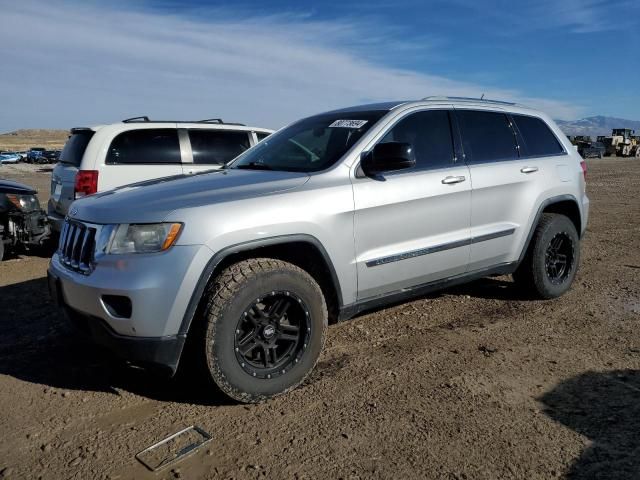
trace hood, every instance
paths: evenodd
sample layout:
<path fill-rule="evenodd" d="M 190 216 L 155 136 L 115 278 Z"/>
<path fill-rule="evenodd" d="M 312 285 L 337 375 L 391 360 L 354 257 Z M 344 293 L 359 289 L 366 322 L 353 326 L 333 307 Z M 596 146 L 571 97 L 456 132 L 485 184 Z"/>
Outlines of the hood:
<path fill-rule="evenodd" d="M 300 187 L 310 178 L 306 173 L 254 170 L 224 169 L 192 175 L 182 175 L 151 180 L 92 195 L 76 201 L 71 205 L 68 215 L 73 218 L 99 224 L 114 223 L 147 223 L 163 221 L 173 210 L 191 208 L 257 197 Z"/>
<path fill-rule="evenodd" d="M 0 179 L 0 193 L 9 194 L 34 195 L 38 192 L 36 190 L 24 184 L 4 179 Z"/>

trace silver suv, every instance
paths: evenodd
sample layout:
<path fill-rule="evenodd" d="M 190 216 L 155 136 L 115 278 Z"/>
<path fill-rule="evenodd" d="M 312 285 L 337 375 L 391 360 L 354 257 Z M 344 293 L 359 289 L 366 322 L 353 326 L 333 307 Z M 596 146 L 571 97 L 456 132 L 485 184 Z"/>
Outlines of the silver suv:
<path fill-rule="evenodd" d="M 301 383 L 314 367 L 322 349 L 328 322 L 349 318 L 368 309 L 488 275 L 509 274 L 533 296 L 547 299 L 559 296 L 569 289 L 578 268 L 581 237 L 586 228 L 589 202 L 585 194 L 585 163 L 552 120 L 543 113 L 511 103 L 444 97 L 360 106 L 304 118 L 268 137 L 221 170 L 180 179 L 152 181 L 86 197 L 74 203 L 65 222 L 58 249 L 49 267 L 49 283 L 54 297 L 74 321 L 121 356 L 139 365 L 162 365 L 175 374 L 184 351 L 192 351 L 221 390 L 238 401 L 255 402 L 286 392 Z"/>

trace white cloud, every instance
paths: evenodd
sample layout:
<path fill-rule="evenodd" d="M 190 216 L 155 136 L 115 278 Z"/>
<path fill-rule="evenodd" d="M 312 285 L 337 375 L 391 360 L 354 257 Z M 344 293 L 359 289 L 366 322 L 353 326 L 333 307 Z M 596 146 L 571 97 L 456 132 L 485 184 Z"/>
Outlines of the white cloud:
<path fill-rule="evenodd" d="M 208 10 L 199 18 L 172 15 L 87 3 L 63 3 L 54 5 L 43 0 L 25 0 L 18 2 L 0 2 L 0 63 L 4 66 L 1 78 L 0 131 L 24 127 L 60 127 L 117 121 L 125 117 L 145 114 L 155 118 L 191 119 L 217 117 L 264 126 L 278 127 L 301 116 L 337 107 L 366 102 L 440 95 L 481 96 L 513 100 L 540 107 L 558 118 L 575 118 L 580 111 L 578 107 L 550 99 L 530 98 L 516 90 L 503 90 L 406 70 L 390 68 L 373 61 L 406 49 L 402 42 L 389 42 L 392 32 L 379 29 L 373 38 L 370 26 L 352 22 L 320 22 L 297 16 L 272 16 L 248 18 L 244 21 L 232 20 L 225 12 Z"/>

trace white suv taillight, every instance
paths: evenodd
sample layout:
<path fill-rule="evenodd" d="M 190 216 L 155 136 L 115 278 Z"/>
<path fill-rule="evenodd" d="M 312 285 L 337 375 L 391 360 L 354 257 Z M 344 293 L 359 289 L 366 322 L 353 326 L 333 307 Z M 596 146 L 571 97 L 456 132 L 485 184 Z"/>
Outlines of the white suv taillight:
<path fill-rule="evenodd" d="M 81 198 L 85 196 L 93 194 L 97 192 L 98 180 L 98 170 L 79 170 L 76 175 L 75 180 L 75 186 L 74 190 L 76 199 Z"/>
<path fill-rule="evenodd" d="M 587 173 L 587 165 L 585 160 L 582 160 L 580 163 L 583 173 L 584 180 L 586 181 Z"/>

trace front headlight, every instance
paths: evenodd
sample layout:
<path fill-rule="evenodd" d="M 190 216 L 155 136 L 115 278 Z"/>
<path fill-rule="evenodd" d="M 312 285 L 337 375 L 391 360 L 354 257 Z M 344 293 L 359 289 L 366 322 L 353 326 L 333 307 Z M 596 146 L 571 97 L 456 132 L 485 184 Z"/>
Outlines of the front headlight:
<path fill-rule="evenodd" d="M 37 197 L 34 195 L 7 194 L 7 197 L 12 204 L 18 209 L 24 212 L 29 212 L 39 210 L 40 206 Z"/>
<path fill-rule="evenodd" d="M 158 224 L 121 224 L 116 226 L 110 243 L 107 250 L 108 254 L 147 253 L 151 253 L 163 251 L 169 248 L 175 243 L 182 228 L 182 223 L 160 223 Z"/>

